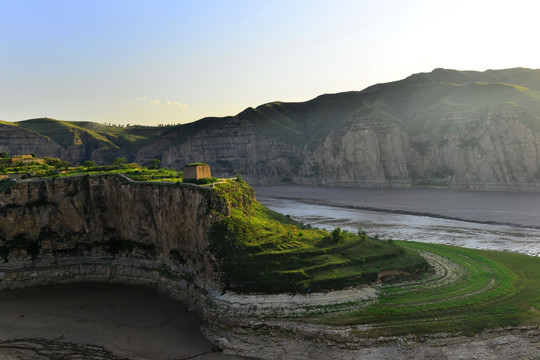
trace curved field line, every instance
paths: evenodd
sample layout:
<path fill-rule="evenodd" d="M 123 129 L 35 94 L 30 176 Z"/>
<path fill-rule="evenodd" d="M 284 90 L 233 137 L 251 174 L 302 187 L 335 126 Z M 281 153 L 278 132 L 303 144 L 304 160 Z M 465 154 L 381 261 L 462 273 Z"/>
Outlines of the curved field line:
<path fill-rule="evenodd" d="M 325 323 L 337 325 L 357 325 L 358 331 L 365 334 L 386 334 L 405 333 L 414 330 L 422 332 L 429 328 L 441 331 L 465 331 L 485 327 L 489 324 L 506 324 L 514 322 L 517 311 L 512 301 L 518 290 L 516 286 L 517 276 L 510 269 L 484 256 L 482 252 L 456 248 L 413 243 L 404 246 L 420 251 L 428 260 L 435 270 L 434 274 L 424 279 L 396 284 L 384 284 L 379 286 L 379 299 L 349 313 L 341 312 L 325 316 Z"/>

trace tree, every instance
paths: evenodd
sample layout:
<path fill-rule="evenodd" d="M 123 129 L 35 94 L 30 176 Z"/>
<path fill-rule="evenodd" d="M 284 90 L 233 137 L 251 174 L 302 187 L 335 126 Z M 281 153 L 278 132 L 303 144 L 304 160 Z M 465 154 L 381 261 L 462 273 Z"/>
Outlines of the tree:
<path fill-rule="evenodd" d="M 161 162 L 159 159 L 153 159 L 150 161 L 151 169 L 158 169 Z"/>
<path fill-rule="evenodd" d="M 118 157 L 113 161 L 113 165 L 119 167 L 125 164 L 126 163 L 126 159 L 123 157 Z"/>
<path fill-rule="evenodd" d="M 341 228 L 340 227 L 336 227 L 331 233 L 331 238 L 333 242 L 339 242 L 343 240 L 344 238 L 344 236 Z"/>
<path fill-rule="evenodd" d="M 71 163 L 68 161 L 64 161 L 66 160 L 62 161 L 61 162 L 61 168 L 64 168 L 66 172 L 68 171 L 70 166 L 71 166 Z"/>
<path fill-rule="evenodd" d="M 96 162 L 89 160 L 88 160 L 84 162 L 84 167 L 85 167 L 89 168 L 94 167 L 96 166 Z"/>

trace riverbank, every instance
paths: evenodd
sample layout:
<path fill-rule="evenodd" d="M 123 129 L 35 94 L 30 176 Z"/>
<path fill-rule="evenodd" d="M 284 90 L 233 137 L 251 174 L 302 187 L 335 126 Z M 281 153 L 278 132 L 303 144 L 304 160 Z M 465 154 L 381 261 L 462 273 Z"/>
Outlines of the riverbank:
<path fill-rule="evenodd" d="M 492 193 L 468 191 L 456 191 L 425 189 L 403 190 L 362 189 L 308 186 L 285 185 L 256 187 L 256 197 L 268 208 L 288 215 L 293 219 L 317 228 L 330 229 L 338 227 L 355 233 L 360 227 L 369 234 L 385 239 L 396 239 L 445 244 L 478 249 L 516 252 L 540 257 L 540 194 L 532 193 Z"/>

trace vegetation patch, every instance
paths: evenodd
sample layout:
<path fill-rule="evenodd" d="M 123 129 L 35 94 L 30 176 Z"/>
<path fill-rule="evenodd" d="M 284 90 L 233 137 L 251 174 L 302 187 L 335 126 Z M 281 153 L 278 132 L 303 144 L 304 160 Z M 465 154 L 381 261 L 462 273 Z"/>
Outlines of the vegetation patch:
<path fill-rule="evenodd" d="M 338 228 L 331 234 L 323 230 L 311 229 L 284 216 L 268 209 L 256 201 L 253 190 L 243 181 L 229 181 L 215 185 L 215 192 L 230 205 L 230 215 L 214 225 L 209 234 L 211 249 L 220 259 L 224 282 L 227 288 L 239 292 L 262 293 L 296 292 L 303 293 L 320 290 L 338 289 L 377 281 L 380 270 L 399 269 L 415 274 L 419 271 L 427 268 L 427 261 L 417 253 L 393 242 L 378 240 L 368 236 L 360 230 L 358 234 L 347 233 Z"/>
<path fill-rule="evenodd" d="M 397 284 L 386 284 L 380 287 L 378 300 L 367 305 L 360 305 L 350 312 L 312 316 L 308 321 L 319 321 L 333 325 L 354 325 L 367 330 L 355 330 L 362 336 L 386 336 L 448 332 L 472 335 L 482 330 L 509 326 L 528 325 L 538 325 L 540 321 L 540 314 L 538 306 L 540 302 L 540 280 L 538 276 L 540 269 L 540 259 L 520 254 L 468 249 L 442 245 L 395 241 L 401 246 L 410 250 L 427 251 L 447 259 L 457 267 L 461 273 L 453 280 L 444 281 L 436 277 L 427 277 L 420 281 L 414 281 Z"/>
<path fill-rule="evenodd" d="M 4 180 L 0 180 L 0 193 L 4 193 L 4 192 L 8 191 L 15 182 L 16 181 L 14 181 L 10 179 L 2 179 Z"/>
<path fill-rule="evenodd" d="M 12 163 L 2 168 L 6 174 L 28 174 L 27 177 L 32 178 L 39 178 L 62 177 L 78 175 L 113 174 L 122 174 L 136 181 L 182 182 L 183 172 L 172 169 L 164 168 L 157 168 L 156 162 L 151 163 L 153 168 L 144 167 L 136 163 L 127 163 L 125 158 L 117 157 L 110 165 L 97 165 L 92 161 L 87 161 L 81 166 L 73 166 L 68 162 L 56 158 L 46 157 L 43 159 L 36 159 L 32 161 L 21 163 Z M 10 187 L 13 181 L 5 179 L 0 182 L 0 192 Z"/>
<path fill-rule="evenodd" d="M 27 234 L 22 233 L 17 235 L 12 239 L 8 240 L 0 237 L 0 255 L 4 261 L 6 261 L 10 253 L 15 250 L 23 250 L 30 256 L 34 259 L 38 256 L 41 248 L 41 244 L 39 240 L 30 239 Z"/>
<path fill-rule="evenodd" d="M 108 252 L 114 255 L 118 253 L 127 251 L 131 253 L 135 249 L 139 249 L 152 254 L 153 256 L 156 253 L 154 244 L 150 244 L 144 243 L 139 242 L 128 239 L 112 238 L 107 241 L 101 244 Z"/>
<path fill-rule="evenodd" d="M 191 183 L 199 185 L 208 185 L 219 181 L 219 179 L 215 177 L 212 177 L 210 178 L 189 179 L 184 179 L 183 182 L 187 183 Z"/>

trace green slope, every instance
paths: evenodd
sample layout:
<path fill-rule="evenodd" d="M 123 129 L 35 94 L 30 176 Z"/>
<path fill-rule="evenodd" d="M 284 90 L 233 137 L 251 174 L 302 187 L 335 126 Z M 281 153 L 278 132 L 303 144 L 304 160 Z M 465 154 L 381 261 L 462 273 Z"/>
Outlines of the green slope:
<path fill-rule="evenodd" d="M 495 110 L 508 109 L 519 112 L 521 121 L 536 129 L 540 129 L 540 70 L 518 68 L 514 69 L 480 72 L 437 69 L 430 73 L 416 74 L 399 81 L 375 85 L 362 91 L 323 95 L 304 103 L 293 103 L 275 102 L 262 105 L 254 109 L 250 108 L 238 115 L 250 120 L 261 134 L 301 146 L 322 140 L 331 131 L 343 126 L 347 126 L 358 118 L 370 118 L 382 126 L 400 126 L 411 134 L 426 133 L 430 134 L 452 131 L 456 128 L 446 120 L 453 117 L 458 119 Z"/>
<path fill-rule="evenodd" d="M 210 249 L 220 258 L 224 284 L 229 289 L 240 292 L 277 293 L 282 292 L 297 292 L 301 293 L 331 289 L 337 289 L 375 282 L 380 271 L 397 269 L 407 271 L 413 274 L 427 269 L 427 261 L 413 251 L 408 250 L 392 241 L 384 241 L 361 234 L 344 233 L 337 230 L 331 234 L 325 231 L 308 228 L 266 208 L 256 201 L 253 191 L 245 182 L 233 180 L 215 185 L 214 191 L 230 205 L 231 214 L 213 226 L 209 233 Z"/>
<path fill-rule="evenodd" d="M 54 141 L 66 149 L 74 145 L 85 145 L 92 144 L 93 147 L 104 151 L 112 151 L 116 153 L 123 150 L 129 157 L 134 158 L 136 153 L 140 148 L 150 145 L 154 142 L 166 131 L 170 131 L 170 127 L 136 126 L 123 127 L 113 126 L 90 122 L 83 122 L 65 121 L 46 118 L 41 118 L 37 119 L 32 119 L 15 123 L 5 123 L 9 125 L 17 126 L 24 129 L 38 133 Z"/>

